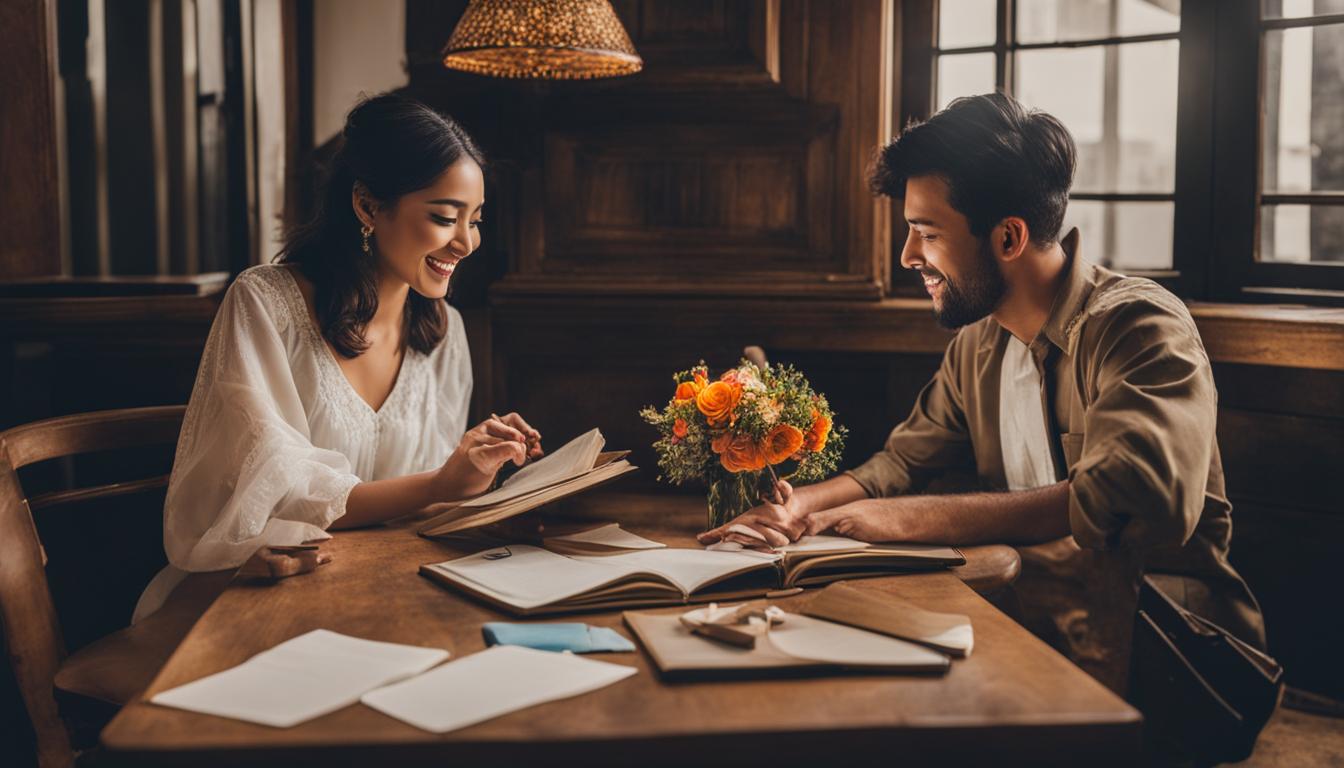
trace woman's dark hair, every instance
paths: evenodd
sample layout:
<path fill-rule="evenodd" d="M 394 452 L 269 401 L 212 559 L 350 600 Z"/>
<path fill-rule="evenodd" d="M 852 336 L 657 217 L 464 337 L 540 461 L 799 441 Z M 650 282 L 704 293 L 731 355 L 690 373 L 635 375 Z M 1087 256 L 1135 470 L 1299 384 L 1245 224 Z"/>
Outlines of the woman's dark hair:
<path fill-rule="evenodd" d="M 363 333 L 377 311 L 377 252 L 363 253 L 361 224 L 352 207 L 352 189 L 358 181 L 380 205 L 392 206 L 404 195 L 430 186 L 446 169 L 466 155 L 484 167 L 484 156 L 458 123 L 415 100 L 389 92 L 360 101 L 348 114 L 338 149 L 332 159 L 313 220 L 288 232 L 277 261 L 296 265 L 315 286 L 315 309 L 323 337 L 346 358 L 356 357 L 369 347 Z M 443 300 L 425 298 L 412 290 L 406 301 L 404 338 L 411 348 L 427 354 L 437 346 L 446 332 L 447 316 Z"/>
<path fill-rule="evenodd" d="M 912 122 L 903 133 L 880 150 L 870 181 L 875 194 L 903 198 L 907 179 L 932 174 L 947 182 L 951 207 L 966 216 L 972 234 L 982 239 L 1005 217 L 1018 216 L 1026 222 L 1032 240 L 1043 246 L 1058 240 L 1076 165 L 1076 146 L 1069 132 L 1056 118 L 1044 112 L 1026 109 L 1010 96 L 998 93 L 957 98 L 925 122 Z"/>

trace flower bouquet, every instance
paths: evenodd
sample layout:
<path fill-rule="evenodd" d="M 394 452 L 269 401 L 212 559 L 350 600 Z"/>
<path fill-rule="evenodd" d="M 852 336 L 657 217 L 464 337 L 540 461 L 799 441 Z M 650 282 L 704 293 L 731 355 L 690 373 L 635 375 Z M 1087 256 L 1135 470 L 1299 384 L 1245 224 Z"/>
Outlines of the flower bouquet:
<path fill-rule="evenodd" d="M 847 430 L 833 423 L 833 415 L 824 396 L 814 391 L 800 372 L 787 365 L 767 365 L 761 369 L 747 359 L 712 382 L 704 363 L 674 375 L 675 393 L 665 408 L 645 407 L 639 415 L 659 430 L 659 438 L 654 444 L 661 472 L 660 477 L 678 485 L 694 479 L 708 484 L 709 528 L 717 527 L 751 508 L 780 479 L 813 482 L 825 478 L 837 468 Z"/>

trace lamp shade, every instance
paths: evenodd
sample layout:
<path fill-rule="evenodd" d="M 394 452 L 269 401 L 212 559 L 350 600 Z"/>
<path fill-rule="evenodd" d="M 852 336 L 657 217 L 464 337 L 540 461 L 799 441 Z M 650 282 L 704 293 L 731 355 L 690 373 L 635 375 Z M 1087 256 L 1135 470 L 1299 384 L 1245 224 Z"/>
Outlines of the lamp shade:
<path fill-rule="evenodd" d="M 445 47 L 443 60 L 446 67 L 484 75 L 512 78 L 583 79 L 626 75 L 641 71 L 643 64 L 608 0 L 471 0 Z"/>

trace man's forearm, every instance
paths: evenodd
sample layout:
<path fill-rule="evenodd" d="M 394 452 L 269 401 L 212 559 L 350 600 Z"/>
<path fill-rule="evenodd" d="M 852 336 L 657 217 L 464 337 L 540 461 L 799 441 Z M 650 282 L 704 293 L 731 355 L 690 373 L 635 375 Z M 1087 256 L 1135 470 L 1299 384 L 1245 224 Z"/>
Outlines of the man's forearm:
<path fill-rule="evenodd" d="M 1063 537 L 1071 533 L 1068 517 L 1069 485 L 1066 480 L 1053 485 L 1027 491 L 924 496 L 869 500 L 866 504 L 883 516 L 889 513 L 902 541 L 968 545 L 995 543 L 1038 543 Z"/>
<path fill-rule="evenodd" d="M 819 483 L 796 488 L 794 492 L 795 509 L 800 516 L 821 510 L 833 508 L 856 501 L 868 498 L 866 492 L 851 476 L 842 474 Z"/>

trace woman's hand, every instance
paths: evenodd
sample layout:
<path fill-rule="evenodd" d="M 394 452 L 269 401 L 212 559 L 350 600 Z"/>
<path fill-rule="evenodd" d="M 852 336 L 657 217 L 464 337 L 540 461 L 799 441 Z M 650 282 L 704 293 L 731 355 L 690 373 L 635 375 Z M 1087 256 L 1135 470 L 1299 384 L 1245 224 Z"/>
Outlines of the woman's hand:
<path fill-rule="evenodd" d="M 756 506 L 722 526 L 700 533 L 697 537 L 701 544 L 709 544 L 726 540 L 749 544 L 748 538 L 741 534 L 728 531 L 732 525 L 742 525 L 755 531 L 771 546 L 782 546 L 796 540 L 806 532 L 805 519 L 799 510 L 790 484 L 780 479 L 774 486 L 769 496 L 763 496 L 761 505 Z"/>
<path fill-rule="evenodd" d="M 321 552 L 319 546 L 306 544 L 293 547 L 279 546 L 263 546 L 240 568 L 238 575 L 243 577 L 276 580 L 313 571 L 318 567 L 332 561 L 332 554 Z"/>
<path fill-rule="evenodd" d="M 466 432 L 453 453 L 437 473 L 440 499 L 466 498 L 480 494 L 487 490 L 501 467 L 510 461 L 521 467 L 527 460 L 539 458 L 544 455 L 541 445 L 541 434 L 516 413 L 510 413 L 502 417 L 494 415 Z"/>

